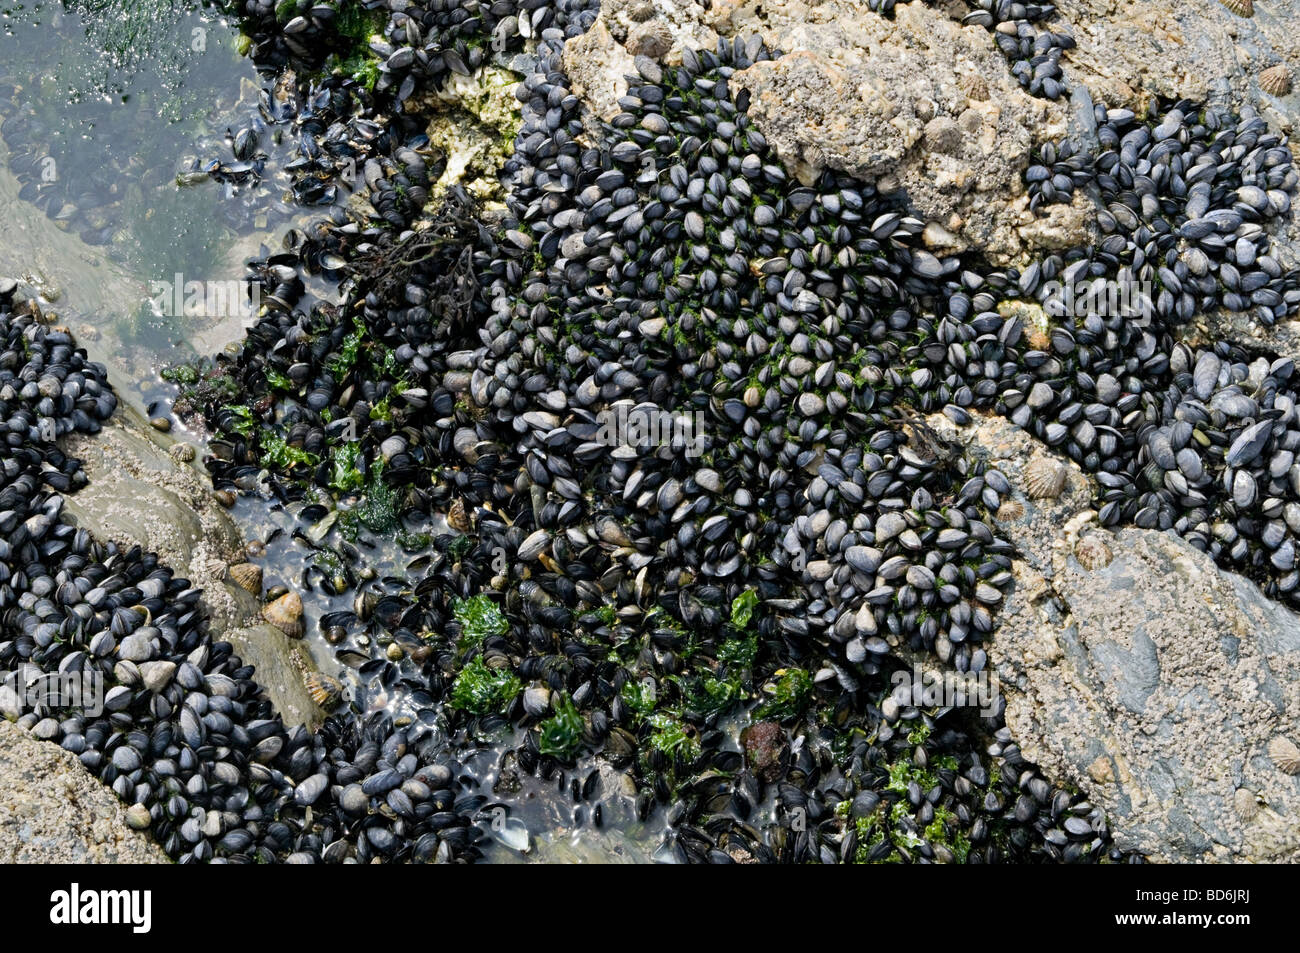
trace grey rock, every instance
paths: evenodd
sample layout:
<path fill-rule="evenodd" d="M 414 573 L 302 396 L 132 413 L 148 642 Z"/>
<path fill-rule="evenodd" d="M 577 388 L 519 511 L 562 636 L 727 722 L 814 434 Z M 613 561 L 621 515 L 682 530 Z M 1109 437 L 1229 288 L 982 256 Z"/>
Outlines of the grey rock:
<path fill-rule="evenodd" d="M 1048 581 L 1023 562 L 1016 565 L 1017 584 L 1006 605 L 990 654 L 1001 679 L 1007 722 L 1024 755 L 1053 777 L 1073 780 L 1105 811 L 1117 844 L 1164 862 L 1263 862 L 1300 860 L 1300 831 L 1292 821 L 1300 807 L 1300 794 L 1291 778 L 1269 763 L 1265 749 L 1273 735 L 1294 733 L 1300 722 L 1300 617 L 1265 597 L 1249 580 L 1218 570 L 1211 559 L 1172 533 L 1123 528 L 1110 543 L 1116 557 L 1109 566 L 1089 573 L 1073 562 Z M 1264 800 L 1266 806 L 1248 820 L 1234 808 L 1238 788 Z"/>
<path fill-rule="evenodd" d="M 1074 538 L 1089 522 L 1092 481 L 1074 470 L 1060 498 L 1034 501 L 1018 492 L 1019 476 L 1031 455 L 1043 452 L 1030 437 L 1003 420 L 977 416 L 972 426 L 957 429 L 942 415 L 931 415 L 930 425 L 1006 473 L 1025 515 L 997 525 L 1016 546 L 1015 585 L 999 612 L 999 627 L 988 649 L 1006 705 L 1005 721 L 1024 756 L 1053 780 L 1077 785 L 1104 813 L 1117 845 L 1162 862 L 1259 862 L 1300 860 L 1300 788 L 1270 762 L 1265 748 L 1276 734 L 1300 737 L 1300 617 L 1262 594 L 1254 582 L 1218 569 L 1210 558 L 1173 533 L 1127 528 L 1114 533 L 1095 528 L 1114 554 L 1109 565 L 1087 570 L 1073 555 Z M 1239 811 L 1241 801 L 1264 802 L 1260 810 Z"/>
<path fill-rule="evenodd" d="M 133 830 L 128 819 L 128 810 L 111 791 L 83 768 L 75 756 L 55 745 L 37 739 L 10 722 L 0 720 L 0 782 L 4 787 L 4 797 L 0 799 L 0 863 L 167 863 L 166 855 L 146 835 Z"/>

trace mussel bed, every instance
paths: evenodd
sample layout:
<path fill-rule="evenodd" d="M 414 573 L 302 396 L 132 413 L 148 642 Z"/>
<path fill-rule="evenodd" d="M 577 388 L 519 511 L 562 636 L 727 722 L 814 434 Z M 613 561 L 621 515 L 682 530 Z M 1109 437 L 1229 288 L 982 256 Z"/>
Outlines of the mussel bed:
<path fill-rule="evenodd" d="M 1269 223 L 1288 214 L 1297 181 L 1288 147 L 1252 110 L 1164 101 L 1145 116 L 1096 105 L 1097 145 L 1044 144 L 1025 176 L 1036 208 L 1096 187 L 1100 241 L 1011 270 L 926 250 L 906 197 L 828 170 L 810 187 L 791 180 L 747 114 L 748 94 L 728 82 L 736 71 L 777 54 L 755 36 L 682 51 L 680 66 L 638 56 L 617 116 L 595 128 L 568 84 L 559 51 L 596 17 L 586 0 L 365 2 L 385 24 L 370 45 L 373 85 L 342 69 L 302 81 L 281 120 L 304 138 L 301 202 L 355 165 L 369 207 L 335 208 L 281 252 L 248 262 L 265 308 L 240 349 L 195 371 L 177 407 L 207 422 L 214 487 L 240 493 L 264 486 L 276 503 L 349 531 L 329 544 L 355 604 L 320 620 L 340 637 L 383 632 L 388 650 L 363 669 L 375 684 L 422 700 L 416 716 L 339 711 L 318 732 L 285 728 L 230 645 L 210 638 L 198 593 L 149 554 L 97 542 L 59 518 L 61 497 L 85 478 L 54 441 L 65 431 L 93 432 L 115 409 L 103 370 L 0 290 L 0 415 L 9 423 L 3 461 L 0 662 L 102 671 L 113 686 L 103 718 L 22 716 L 36 732 L 79 754 L 177 860 L 472 860 L 522 777 L 542 778 L 573 801 L 573 824 L 600 827 L 606 814 L 598 758 L 633 780 L 637 817 L 664 816 L 663 859 L 721 862 L 1140 862 L 1114 845 L 1101 810 L 1025 761 L 999 715 L 917 703 L 892 691 L 893 675 L 920 657 L 961 673 L 985 673 L 1016 550 L 991 517 L 1016 492 L 1005 476 L 937 436 L 924 415 L 1001 414 L 1097 477 L 1099 523 L 1174 530 L 1283 601 L 1299 601 L 1300 436 L 1293 363 L 1224 343 L 1193 349 L 1179 332 L 1197 314 L 1224 307 L 1272 325 L 1300 302 L 1295 276 L 1270 255 Z M 492 50 L 520 69 L 523 124 L 503 173 L 507 209 L 480 208 L 459 189 L 429 199 L 438 162 L 407 103 L 490 60 Z M 345 47 L 334 3 L 249 3 L 237 10 L 261 66 L 309 68 Z M 446 527 L 410 540 L 410 578 L 380 581 L 363 574 L 365 541 L 410 525 Z M 1142 289 L 1131 310 L 1061 313 L 1058 289 L 1094 282 Z M 1021 22 L 1032 54 L 1054 63 L 1069 43 L 1031 39 L 1051 8 L 974 8 L 970 23 Z M 486 792 L 464 764 L 509 729 L 517 732 Z M 633 416 L 669 422 L 671 436 L 651 443 L 608 428 Z M 1020 77 L 1033 94 L 1060 95 L 1060 70 Z M 304 277 L 341 279 L 341 304 L 320 300 Z"/>

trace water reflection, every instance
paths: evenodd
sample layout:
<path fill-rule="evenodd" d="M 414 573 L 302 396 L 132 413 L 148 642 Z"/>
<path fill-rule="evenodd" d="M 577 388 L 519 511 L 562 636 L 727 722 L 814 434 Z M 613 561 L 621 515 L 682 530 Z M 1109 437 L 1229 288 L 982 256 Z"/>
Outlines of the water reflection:
<path fill-rule="evenodd" d="M 290 226 L 310 217 L 282 200 L 288 180 L 280 168 L 291 150 L 280 128 L 260 122 L 259 114 L 277 96 L 237 52 L 237 31 L 213 13 L 190 3 L 81 0 L 72 3 L 0 4 L 0 137 L 5 151 L 0 196 L 23 227 L 25 241 L 0 250 L 0 273 L 18 276 L 71 326 L 95 330 L 83 344 L 113 364 L 143 404 L 168 393 L 155 374 L 161 365 L 214 349 L 238 337 L 249 319 L 234 309 L 160 307 L 159 284 L 175 281 L 226 284 L 243 278 L 243 261 Z"/>

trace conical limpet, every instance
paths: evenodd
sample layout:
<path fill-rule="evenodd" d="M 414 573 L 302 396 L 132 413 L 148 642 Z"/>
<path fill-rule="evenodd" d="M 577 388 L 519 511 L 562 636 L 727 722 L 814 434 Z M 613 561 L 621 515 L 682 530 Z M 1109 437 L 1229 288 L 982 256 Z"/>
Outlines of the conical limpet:
<path fill-rule="evenodd" d="M 263 572 L 260 566 L 247 562 L 241 562 L 228 566 L 228 572 L 230 579 L 246 590 L 256 595 L 260 595 L 262 590 Z"/>
<path fill-rule="evenodd" d="M 1234 792 L 1233 803 L 1235 811 L 1242 820 L 1248 822 L 1254 819 L 1260 812 L 1260 806 L 1257 798 L 1252 792 L 1245 788 L 1239 788 Z"/>
<path fill-rule="evenodd" d="M 1281 97 L 1291 92 L 1292 86 L 1292 79 L 1290 70 L 1283 64 L 1277 64 L 1262 71 L 1259 76 L 1258 81 L 1261 89 L 1269 95 Z"/>
<path fill-rule="evenodd" d="M 1064 488 L 1069 468 L 1059 462 L 1047 457 L 1037 457 L 1028 464 L 1024 471 L 1024 481 L 1026 493 L 1033 499 L 1054 499 L 1060 496 Z"/>
<path fill-rule="evenodd" d="M 311 672 L 304 675 L 304 684 L 312 700 L 325 711 L 331 711 L 341 703 L 344 691 L 342 683 L 337 678 L 316 672 Z"/>
<path fill-rule="evenodd" d="M 304 631 L 302 619 L 303 605 L 299 595 L 291 591 L 269 603 L 263 608 L 262 615 L 265 620 L 278 628 L 288 636 L 295 639 L 302 638 Z"/>
<path fill-rule="evenodd" d="M 1012 499 L 1008 499 L 1001 504 L 995 514 L 995 520 L 999 522 L 1013 522 L 1024 517 L 1025 513 L 1025 508 L 1019 501 Z"/>
<path fill-rule="evenodd" d="M 1280 735 L 1275 737 L 1270 741 L 1267 749 L 1269 757 L 1280 770 L 1291 775 L 1300 774 L 1300 749 L 1289 738 Z"/>
<path fill-rule="evenodd" d="M 1078 541 L 1075 546 L 1075 556 L 1079 563 L 1087 570 L 1091 571 L 1103 568 L 1109 565 L 1113 558 L 1111 550 L 1100 534 L 1090 533 Z"/>
<path fill-rule="evenodd" d="M 983 77 L 976 74 L 962 74 L 958 80 L 958 86 L 967 98 L 974 101 L 988 101 L 990 94 L 987 83 Z"/>

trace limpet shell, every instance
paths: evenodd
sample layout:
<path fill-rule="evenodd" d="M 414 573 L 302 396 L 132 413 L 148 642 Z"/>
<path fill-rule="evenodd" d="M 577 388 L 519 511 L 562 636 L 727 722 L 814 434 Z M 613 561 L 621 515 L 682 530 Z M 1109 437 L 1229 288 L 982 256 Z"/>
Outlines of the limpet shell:
<path fill-rule="evenodd" d="M 455 499 L 447 512 L 447 521 L 449 526 L 461 533 L 468 533 L 471 529 L 471 523 L 464 504 L 460 499 Z"/>
<path fill-rule="evenodd" d="M 1227 9 L 1236 14 L 1245 17 L 1252 17 L 1254 11 L 1253 0 L 1219 0 Z"/>
<path fill-rule="evenodd" d="M 987 101 L 990 95 L 989 88 L 985 79 L 977 74 L 962 74 L 958 80 L 958 86 L 967 98 L 974 101 Z"/>
<path fill-rule="evenodd" d="M 1090 533 L 1078 541 L 1075 546 L 1075 556 L 1079 563 L 1087 570 L 1091 571 L 1103 568 L 1109 565 L 1113 558 L 1113 553 L 1105 541 L 1099 534 Z"/>
<path fill-rule="evenodd" d="M 1252 821 L 1260 812 L 1260 806 L 1257 798 L 1252 792 L 1245 788 L 1239 788 L 1234 792 L 1233 805 L 1236 812 L 1243 821 Z"/>
<path fill-rule="evenodd" d="M 300 596 L 295 592 L 290 591 L 264 606 L 262 613 L 264 619 L 284 632 L 288 637 L 296 639 L 301 638 L 305 632 L 302 619 L 303 605 Z"/>
<path fill-rule="evenodd" d="M 995 520 L 999 522 L 1013 522 L 1024 517 L 1025 513 L 1025 507 L 1018 501 L 1013 499 L 1009 499 L 1002 502 L 995 514 Z"/>
<path fill-rule="evenodd" d="M 191 462 L 196 458 L 197 452 L 195 447 L 191 444 L 187 442 L 182 441 L 174 444 L 169 448 L 168 453 L 171 458 L 180 463 L 186 463 Z"/>
<path fill-rule="evenodd" d="M 1026 493 L 1033 499 L 1056 499 L 1063 492 L 1069 468 L 1059 462 L 1047 457 L 1037 457 L 1028 464 L 1024 471 L 1024 481 Z"/>
<path fill-rule="evenodd" d="M 1280 97 L 1289 94 L 1292 88 L 1292 79 L 1290 70 L 1283 64 L 1277 64 L 1262 71 L 1259 76 L 1258 81 L 1261 89 L 1267 94 Z"/>
<path fill-rule="evenodd" d="M 304 684 L 309 695 L 316 704 L 326 711 L 331 710 L 339 705 L 343 698 L 343 684 L 337 679 L 318 672 L 310 672 L 304 675 Z"/>
<path fill-rule="evenodd" d="M 653 60 L 659 60 L 671 50 L 674 36 L 665 21 L 656 18 L 640 24 L 630 31 L 626 45 L 628 52 L 635 56 L 645 56 Z"/>
<path fill-rule="evenodd" d="M 263 576 L 263 571 L 260 566 L 247 562 L 241 562 L 229 566 L 228 571 L 231 580 L 246 590 L 256 595 L 261 595 Z"/>
<path fill-rule="evenodd" d="M 1279 769 L 1287 774 L 1294 775 L 1300 774 L 1300 748 L 1287 737 L 1279 735 L 1274 737 L 1269 743 L 1267 751 L 1270 758 Z"/>

